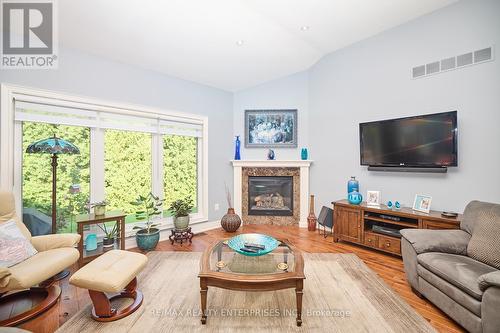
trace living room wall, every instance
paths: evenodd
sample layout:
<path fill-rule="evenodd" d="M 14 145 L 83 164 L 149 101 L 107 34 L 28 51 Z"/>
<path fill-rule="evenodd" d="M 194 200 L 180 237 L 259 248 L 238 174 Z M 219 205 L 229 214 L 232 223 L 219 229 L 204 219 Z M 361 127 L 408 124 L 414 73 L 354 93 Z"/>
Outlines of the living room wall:
<path fill-rule="evenodd" d="M 320 205 L 329 205 L 331 201 L 346 197 L 346 183 L 351 175 L 359 179 L 363 196 L 369 190 L 381 190 L 382 201 L 397 200 L 411 207 L 415 193 L 433 196 L 432 209 L 462 211 L 468 202 L 475 199 L 500 203 L 500 151 L 497 146 L 500 141 L 500 63 L 497 58 L 493 61 L 418 79 L 411 79 L 412 67 L 490 46 L 500 45 L 500 2 L 495 0 L 479 0 L 475 1 L 462 1 L 423 17 L 328 55 L 309 70 L 309 144 L 314 153 L 315 162 L 311 170 L 311 192 L 316 194 Z M 359 164 L 359 144 L 358 123 L 428 113 L 442 112 L 458 109 L 459 131 L 459 167 L 449 169 L 448 174 L 422 174 L 379 172 L 370 172 Z"/>
<path fill-rule="evenodd" d="M 308 72 L 300 72 L 259 85 L 255 87 L 236 92 L 234 96 L 234 135 L 240 135 L 242 142 L 241 155 L 242 159 L 253 160 L 262 160 L 267 158 L 268 149 L 260 148 L 250 148 L 246 149 L 244 146 L 245 124 L 244 114 L 245 110 L 256 109 L 298 109 L 298 147 L 295 149 L 274 149 L 276 155 L 276 159 L 284 160 L 288 159 L 293 160 L 300 159 L 300 153 L 301 147 L 308 147 L 308 141 Z"/>
<path fill-rule="evenodd" d="M 219 219 L 223 215 L 224 209 L 214 212 L 214 203 L 220 203 L 223 208 L 225 201 L 224 183 L 232 184 L 232 170 L 228 162 L 232 157 L 232 130 L 227 128 L 227 123 L 231 124 L 233 120 L 233 97 L 232 93 L 135 67 L 111 61 L 74 50 L 65 48 L 60 48 L 59 69 L 55 70 L 0 70 L 0 82 L 13 84 L 86 96 L 123 103 L 129 103 L 208 116 L 209 130 L 209 164 L 208 169 L 209 175 L 209 220 Z"/>

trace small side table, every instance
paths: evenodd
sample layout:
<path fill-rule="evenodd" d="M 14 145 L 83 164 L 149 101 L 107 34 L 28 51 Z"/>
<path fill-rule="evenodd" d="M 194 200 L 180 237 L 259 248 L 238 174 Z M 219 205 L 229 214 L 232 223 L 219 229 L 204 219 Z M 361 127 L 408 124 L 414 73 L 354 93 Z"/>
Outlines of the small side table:
<path fill-rule="evenodd" d="M 78 263 L 80 267 L 91 261 L 104 253 L 105 253 L 105 248 L 99 243 L 97 249 L 92 251 L 88 251 L 83 247 L 84 237 L 84 225 L 100 224 L 108 222 L 113 222 L 117 223 L 117 235 L 114 246 L 110 249 L 118 249 L 125 250 L 125 218 L 126 216 L 123 212 L 119 211 L 117 212 L 108 212 L 104 215 L 86 214 L 76 217 L 77 231 L 81 238 L 78 244 L 78 250 L 80 255 Z"/>
<path fill-rule="evenodd" d="M 170 240 L 172 245 L 176 242 L 180 242 L 181 246 L 183 243 L 183 241 L 189 241 L 189 243 L 192 243 L 192 239 L 194 235 L 191 230 L 191 226 L 186 229 L 180 230 L 172 229 L 171 231 L 171 235 L 169 236 L 169 240 Z"/>

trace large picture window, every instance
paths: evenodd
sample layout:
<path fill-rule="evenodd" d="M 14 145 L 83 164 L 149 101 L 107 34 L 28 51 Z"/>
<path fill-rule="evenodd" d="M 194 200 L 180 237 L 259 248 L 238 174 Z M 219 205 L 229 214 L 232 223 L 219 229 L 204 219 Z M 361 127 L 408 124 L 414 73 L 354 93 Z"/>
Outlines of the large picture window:
<path fill-rule="evenodd" d="M 164 197 L 167 204 L 180 199 L 190 199 L 195 207 L 192 211 L 197 212 L 198 180 L 198 167 L 197 163 L 198 157 L 197 151 L 198 141 L 196 137 L 183 136 L 177 135 L 165 135 L 163 138 L 163 144 L 164 174 L 163 178 L 164 188 Z M 166 210 L 165 214 L 170 214 Z"/>
<path fill-rule="evenodd" d="M 151 134 L 136 132 L 117 130 L 105 130 L 104 166 L 105 170 L 105 197 L 108 204 L 108 209 L 124 211 L 127 215 L 126 222 L 136 222 L 135 214 L 138 208 L 130 203 L 136 199 L 138 195 L 147 195 L 152 189 L 152 182 L 151 177 L 152 173 Z"/>
<path fill-rule="evenodd" d="M 75 220 L 78 215 L 89 213 L 89 203 L 107 201 L 107 211 L 122 211 L 127 214 L 127 230 L 131 230 L 137 208 L 129 203 L 141 195 L 147 195 L 150 191 L 164 199 L 163 214 L 158 218 L 161 225 L 170 226 L 172 221 L 168 208 L 172 201 L 189 198 L 194 205 L 192 222 L 206 220 L 208 215 L 206 178 L 207 170 L 207 119 L 199 116 L 130 106 L 117 106 L 100 101 L 24 88 L 2 85 L 2 102 L 12 106 L 12 112 L 7 118 L 3 113 L 2 118 L 13 122 L 0 122 L 2 133 L 12 133 L 12 141 L 2 140 L 0 182 L 15 189 L 17 203 L 22 212 L 23 220 L 34 235 L 51 233 L 51 196 L 52 176 L 50 154 L 25 154 L 27 145 L 55 135 L 76 145 L 81 153 L 77 155 L 61 155 L 58 160 L 57 175 L 57 232 L 76 232 Z M 5 96 L 10 96 L 11 104 L 6 103 Z M 7 164 L 6 160 L 12 161 L 12 167 Z"/>

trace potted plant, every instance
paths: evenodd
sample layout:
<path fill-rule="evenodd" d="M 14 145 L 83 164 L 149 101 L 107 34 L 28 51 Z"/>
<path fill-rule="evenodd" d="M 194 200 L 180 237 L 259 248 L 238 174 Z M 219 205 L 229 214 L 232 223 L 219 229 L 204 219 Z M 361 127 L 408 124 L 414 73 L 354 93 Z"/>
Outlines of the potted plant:
<path fill-rule="evenodd" d="M 160 234 L 160 230 L 157 228 L 158 224 L 153 224 L 152 218 L 162 213 L 160 208 L 163 204 L 163 200 L 151 193 L 145 196 L 140 195 L 134 202 L 130 203 L 135 206 L 142 207 L 143 209 L 136 212 L 136 218 L 139 220 L 146 220 L 145 226 L 134 226 L 134 229 L 138 230 L 136 233 L 136 241 L 138 246 L 141 250 L 148 251 L 154 249 L 159 241 Z"/>
<path fill-rule="evenodd" d="M 169 210 L 173 213 L 174 217 L 174 226 L 176 230 L 184 230 L 188 228 L 189 224 L 189 214 L 194 206 L 190 197 L 186 197 L 185 199 L 180 199 L 175 201 L 171 203 Z"/>
<path fill-rule="evenodd" d="M 106 248 L 114 246 L 115 242 L 115 237 L 117 233 L 117 224 L 116 222 L 112 228 L 108 228 L 104 222 L 102 225 L 98 223 L 98 227 L 104 232 L 103 245 L 103 247 Z"/>
<path fill-rule="evenodd" d="M 105 201 L 99 201 L 101 202 L 91 203 L 90 205 L 91 209 L 92 207 L 94 211 L 94 215 L 97 216 L 105 215 L 107 202 Z"/>

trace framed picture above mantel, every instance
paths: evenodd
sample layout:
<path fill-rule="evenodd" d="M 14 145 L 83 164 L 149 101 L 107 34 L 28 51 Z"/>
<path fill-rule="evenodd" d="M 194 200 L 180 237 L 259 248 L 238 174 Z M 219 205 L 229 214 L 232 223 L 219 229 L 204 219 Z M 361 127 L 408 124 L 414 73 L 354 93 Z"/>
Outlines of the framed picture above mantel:
<path fill-rule="evenodd" d="M 282 110 L 245 110 L 245 148 L 297 148 L 297 109 L 284 109 Z"/>

